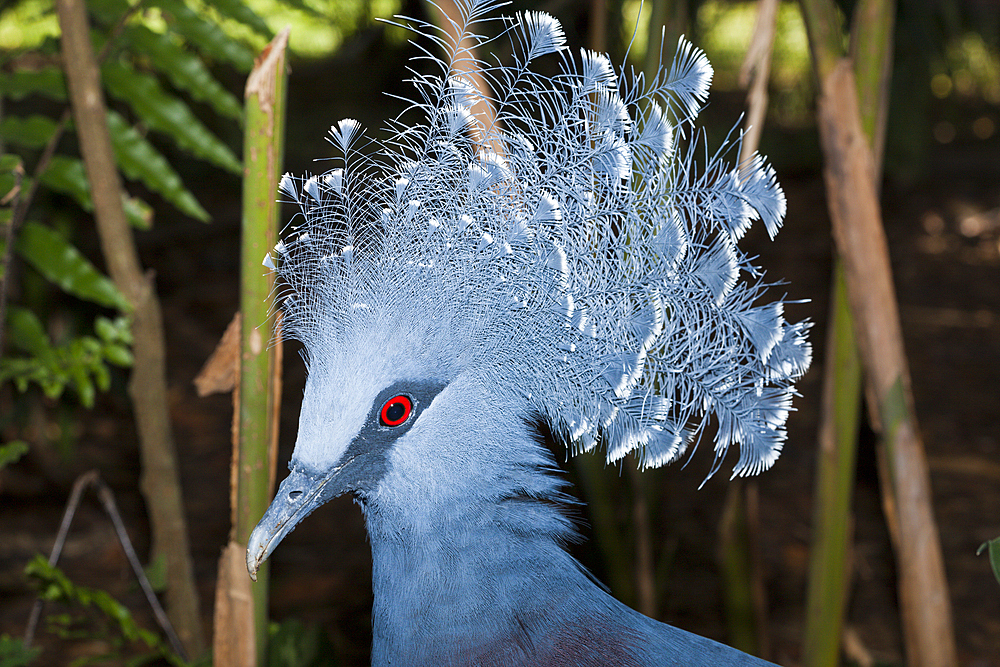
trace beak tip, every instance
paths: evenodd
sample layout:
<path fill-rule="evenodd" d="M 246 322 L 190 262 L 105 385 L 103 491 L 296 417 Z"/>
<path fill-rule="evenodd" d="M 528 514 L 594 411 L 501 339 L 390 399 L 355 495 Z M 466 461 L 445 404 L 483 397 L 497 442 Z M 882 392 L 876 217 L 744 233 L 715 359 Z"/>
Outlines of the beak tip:
<path fill-rule="evenodd" d="M 323 492 L 329 478 L 307 473 L 293 468 L 287 478 L 281 483 L 274 499 L 247 538 L 246 565 L 250 579 L 256 583 L 259 569 L 274 549 L 299 521 L 328 499 Z"/>
<path fill-rule="evenodd" d="M 257 574 L 260 564 L 260 558 L 255 558 L 252 553 L 251 549 L 248 548 L 246 558 L 246 566 L 251 580 L 255 582 L 257 581 Z"/>

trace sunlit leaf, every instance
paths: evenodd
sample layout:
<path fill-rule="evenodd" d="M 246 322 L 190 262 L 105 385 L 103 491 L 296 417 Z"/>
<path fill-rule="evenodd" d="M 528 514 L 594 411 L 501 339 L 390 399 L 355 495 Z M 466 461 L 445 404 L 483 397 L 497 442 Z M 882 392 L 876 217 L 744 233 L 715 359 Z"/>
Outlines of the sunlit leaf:
<path fill-rule="evenodd" d="M 20 391 L 26 391 L 30 383 L 36 383 L 49 398 L 58 399 L 68 386 L 76 392 L 82 404 L 88 407 L 93 405 L 97 390 L 106 391 L 110 388 L 111 376 L 107 363 L 129 367 L 133 362 L 131 350 L 127 346 L 131 339 L 127 318 L 118 317 L 114 321 L 98 317 L 97 328 L 103 330 L 102 340 L 91 336 L 72 338 L 56 346 L 51 343 L 36 315 L 29 310 L 14 306 L 8 310 L 7 323 L 13 350 L 26 352 L 26 356 L 6 355 L 0 358 L 0 382 L 12 380 Z M 122 342 L 108 342 L 109 337 Z"/>
<path fill-rule="evenodd" d="M 128 318 L 120 316 L 113 320 L 99 315 L 95 320 L 95 331 L 100 339 L 106 343 L 121 343 L 127 345 L 131 345 L 133 340 L 130 322 Z"/>
<path fill-rule="evenodd" d="M 85 300 L 123 311 L 131 310 L 129 303 L 112 281 L 99 271 L 74 247 L 64 238 L 46 226 L 33 222 L 29 222 L 21 229 L 16 246 L 19 253 L 46 278 L 56 284 L 66 292 Z"/>
<path fill-rule="evenodd" d="M 252 51 L 223 33 L 216 24 L 201 17 L 180 0 L 158 0 L 157 5 L 174 19 L 172 27 L 183 36 L 186 42 L 193 44 L 207 56 L 227 61 L 247 74 L 253 67 L 254 55 Z"/>
<path fill-rule="evenodd" d="M 122 345 L 106 345 L 102 351 L 105 358 L 110 362 L 123 367 L 129 367 L 133 365 L 134 359 L 132 352 L 129 348 Z"/>
<path fill-rule="evenodd" d="M 196 54 L 183 48 L 174 35 L 154 32 L 141 25 L 132 25 L 123 36 L 137 52 L 149 58 L 156 69 L 167 76 L 177 89 L 186 91 L 194 99 L 209 104 L 221 115 L 236 119 L 241 119 L 243 110 L 241 102 L 221 85 L 211 74 L 201 58 Z"/>
<path fill-rule="evenodd" d="M 269 41 L 274 37 L 274 34 L 262 18 L 255 13 L 244 0 L 212 0 L 212 6 L 221 14 L 250 28 L 260 35 L 264 37 Z"/>
<path fill-rule="evenodd" d="M 180 147 L 198 157 L 237 174 L 241 172 L 240 162 L 229 148 L 211 133 L 184 102 L 164 91 L 155 77 L 136 70 L 122 60 L 109 60 L 102 67 L 103 80 L 112 95 L 127 102 L 138 116 L 151 128 L 169 135 Z"/>
<path fill-rule="evenodd" d="M 160 194 L 185 214 L 203 221 L 208 221 L 210 216 L 185 187 L 180 177 L 165 158 L 142 136 L 117 113 L 109 110 L 107 116 L 107 121 L 117 161 L 122 171 L 129 179 L 140 180 L 150 189 Z"/>

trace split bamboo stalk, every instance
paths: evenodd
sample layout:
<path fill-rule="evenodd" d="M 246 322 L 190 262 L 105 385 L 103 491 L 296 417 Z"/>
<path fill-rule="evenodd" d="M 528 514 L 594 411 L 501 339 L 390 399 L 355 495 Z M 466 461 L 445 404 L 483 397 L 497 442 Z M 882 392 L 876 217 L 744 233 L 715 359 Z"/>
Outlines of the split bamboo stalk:
<path fill-rule="evenodd" d="M 231 327 L 239 329 L 239 349 L 234 395 L 232 490 L 233 530 L 220 562 L 216 598 L 214 664 L 219 667 L 265 664 L 267 634 L 268 570 L 265 563 L 258 571 L 256 585 L 251 587 L 246 568 L 246 547 L 249 535 L 271 501 L 276 467 L 278 420 L 281 392 L 281 353 L 280 330 L 273 337 L 268 333 L 269 311 L 268 300 L 274 285 L 274 274 L 262 267 L 261 261 L 278 240 L 278 208 L 275 194 L 281 171 L 285 120 L 286 55 L 289 32 L 287 28 L 276 36 L 257 60 L 247 82 L 241 262 L 241 310 Z"/>

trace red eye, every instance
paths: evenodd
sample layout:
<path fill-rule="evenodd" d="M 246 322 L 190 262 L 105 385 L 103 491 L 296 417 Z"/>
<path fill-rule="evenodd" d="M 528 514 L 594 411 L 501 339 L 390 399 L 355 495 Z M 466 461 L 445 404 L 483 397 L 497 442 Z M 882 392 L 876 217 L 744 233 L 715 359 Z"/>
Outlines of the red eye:
<path fill-rule="evenodd" d="M 387 426 L 394 427 L 400 425 L 405 422 L 412 412 L 412 403 L 409 397 L 402 395 L 398 395 L 388 400 L 383 406 L 380 413 L 381 422 Z"/>

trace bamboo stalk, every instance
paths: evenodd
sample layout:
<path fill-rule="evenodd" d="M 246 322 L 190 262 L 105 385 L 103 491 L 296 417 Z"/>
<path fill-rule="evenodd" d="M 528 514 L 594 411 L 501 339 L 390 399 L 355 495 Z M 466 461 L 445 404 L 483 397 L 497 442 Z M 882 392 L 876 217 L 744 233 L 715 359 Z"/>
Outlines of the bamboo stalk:
<path fill-rule="evenodd" d="M 128 388 L 133 404 L 139 433 L 142 470 L 140 485 L 149 510 L 152 536 L 152 562 L 162 558 L 167 570 L 166 602 L 169 616 L 189 654 L 195 656 L 202 654 L 204 642 L 181 494 L 180 482 L 168 411 L 162 314 L 151 275 L 143 271 L 136 249 L 133 236 L 124 214 L 121 199 L 122 188 L 111 147 L 99 71 L 91 43 L 86 11 L 83 0 L 58 0 L 57 5 L 60 25 L 63 62 L 84 164 L 94 204 L 95 217 L 103 255 L 111 278 L 133 306 L 132 321 L 134 364 Z"/>
<path fill-rule="evenodd" d="M 865 135 L 865 125 L 878 147 L 884 115 L 888 63 L 891 59 L 892 3 L 882 1 L 863 2 L 857 9 L 852 51 L 869 61 L 860 78 L 836 47 L 835 25 L 822 22 L 835 12 L 829 0 L 802 0 L 815 70 L 820 83 L 818 117 L 825 162 L 824 171 L 835 239 L 843 261 L 847 294 L 855 320 L 855 333 L 865 370 L 866 394 L 875 428 L 880 431 L 879 466 L 885 511 L 897 558 L 900 603 L 908 662 L 921 667 L 953 667 L 957 662 L 949 600 L 936 524 L 933 515 L 928 467 L 915 416 L 909 376 L 891 273 L 887 244 L 878 205 L 875 159 Z M 863 84 L 859 103 L 857 80 Z M 872 94 L 873 87 L 883 92 Z"/>
<path fill-rule="evenodd" d="M 274 275 L 261 266 L 262 260 L 278 241 L 278 208 L 275 192 L 282 166 L 285 121 L 286 55 L 289 32 L 287 28 L 275 37 L 258 58 L 245 86 L 246 122 L 244 152 L 243 222 L 241 256 L 241 351 L 239 360 L 238 455 L 234 532 L 233 538 L 239 546 L 239 562 L 240 576 L 245 579 L 245 554 L 248 537 L 271 500 L 275 473 L 277 405 L 280 401 L 280 386 L 274 378 L 280 371 L 277 364 L 281 341 L 271 343 L 266 324 L 269 318 L 268 300 L 274 286 Z M 266 654 L 267 627 L 268 571 L 262 567 L 257 574 L 257 585 L 252 587 L 252 608 L 257 664 L 262 664 Z"/>
<path fill-rule="evenodd" d="M 807 598 L 807 613 L 803 657 L 805 667 L 834 667 L 838 664 L 851 575 L 850 554 L 853 528 L 851 514 L 860 409 L 861 367 L 847 294 L 842 261 L 838 255 L 835 259 L 819 434 L 813 528 Z M 893 6 L 885 0 L 864 0 L 857 5 L 852 28 L 852 46 L 864 128 L 872 144 L 875 164 L 872 175 L 877 189 L 880 178 L 891 67 Z M 832 56 L 840 52 L 844 39 L 835 26 L 827 26 L 827 44 Z"/>
<path fill-rule="evenodd" d="M 270 501 L 272 478 L 269 471 L 271 452 L 273 402 L 278 399 L 271 390 L 273 368 L 278 344 L 272 345 L 266 324 L 270 315 L 268 301 L 274 286 L 274 275 L 260 264 L 278 240 L 278 208 L 275 189 L 280 178 L 283 150 L 286 71 L 285 57 L 289 30 L 279 33 L 261 55 L 248 79 L 246 91 L 246 126 L 244 150 L 243 222 L 241 256 L 241 296 L 240 423 L 239 437 L 241 454 L 239 488 L 236 511 L 235 538 L 244 543 Z"/>
<path fill-rule="evenodd" d="M 856 6 L 852 23 L 850 53 L 854 66 L 862 126 L 872 148 L 876 190 L 878 190 L 881 178 L 885 141 L 894 45 L 893 33 L 895 20 L 894 0 L 860 0 Z"/>
<path fill-rule="evenodd" d="M 888 249 L 874 185 L 872 157 L 862 128 L 851 61 L 844 59 L 822 81 L 818 111 L 825 166 L 824 171 L 836 242 L 843 258 L 848 295 L 856 319 L 855 327 L 866 375 L 866 393 L 875 425 L 881 436 L 883 496 L 897 558 L 901 612 L 909 664 L 922 667 L 952 667 L 957 664 L 949 598 L 937 528 L 932 511 L 929 471 L 917 424 L 889 260 Z"/>
<path fill-rule="evenodd" d="M 771 60 L 777 20 L 778 0 L 759 0 L 757 14 L 750 44 L 739 74 L 739 85 L 747 90 L 747 114 L 739 159 L 741 164 L 747 162 L 758 148 L 768 105 L 768 86 Z"/>
<path fill-rule="evenodd" d="M 825 172 L 836 241 L 844 258 L 845 274 L 852 310 L 857 314 L 856 331 L 866 372 L 866 392 L 876 426 L 882 437 L 881 473 L 886 493 L 882 495 L 896 552 L 900 578 L 899 590 L 908 663 L 924 667 L 951 667 L 957 663 L 948 592 L 936 523 L 931 505 L 930 477 L 913 407 L 913 400 L 891 274 L 887 244 L 872 180 L 872 158 L 864 141 L 850 61 L 844 60 L 823 80 L 819 111 L 824 154 L 828 157 Z"/>
<path fill-rule="evenodd" d="M 844 279 L 842 262 L 836 258 L 823 381 L 822 407 L 820 425 L 808 583 L 806 627 L 803 650 L 803 666 L 808 667 L 837 667 L 846 610 L 848 585 L 850 578 L 850 551 L 852 535 L 851 505 L 854 485 L 858 427 L 860 418 L 861 369 Z"/>
<path fill-rule="evenodd" d="M 947 587 L 931 503 L 927 462 L 917 429 L 888 256 L 888 249 L 881 223 L 877 191 L 886 110 L 894 5 L 886 0 L 869 0 L 857 5 L 851 50 L 858 58 L 856 72 L 849 60 L 843 59 L 843 39 L 833 4 L 827 0 L 801 0 L 816 74 L 822 90 L 819 105 L 820 134 L 825 158 L 825 174 L 835 239 L 844 262 L 844 279 L 855 320 L 854 327 L 866 373 L 866 392 L 876 430 L 880 430 L 879 465 L 885 510 L 897 556 L 900 604 L 909 664 L 950 666 L 957 663 Z M 807 653 L 817 647 L 815 631 L 807 633 Z M 832 664 L 818 658 L 807 654 L 805 664 Z M 839 598 L 834 604 L 842 607 L 844 600 L 835 590 L 826 591 Z M 816 610 L 824 603 L 810 599 L 810 608 Z M 879 151 L 874 156 L 864 132 Z M 819 618 L 809 621 L 814 628 L 823 623 Z M 818 585 L 819 574 L 810 577 Z"/>

